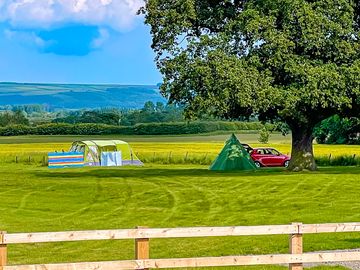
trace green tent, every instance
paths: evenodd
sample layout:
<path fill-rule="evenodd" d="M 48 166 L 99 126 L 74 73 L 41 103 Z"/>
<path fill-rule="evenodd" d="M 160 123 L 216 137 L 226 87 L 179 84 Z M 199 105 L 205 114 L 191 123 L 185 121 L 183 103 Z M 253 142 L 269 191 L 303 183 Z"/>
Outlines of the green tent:
<path fill-rule="evenodd" d="M 245 149 L 233 133 L 218 156 L 211 166 L 210 170 L 222 171 L 233 170 L 255 170 L 256 167 L 248 152 Z"/>
<path fill-rule="evenodd" d="M 70 152 L 79 152 L 83 153 L 84 157 L 85 166 L 99 166 L 101 162 L 101 154 L 104 152 L 108 152 L 121 151 L 122 165 L 143 165 L 143 164 L 136 155 L 133 151 L 128 143 L 120 140 L 89 140 L 87 141 L 74 141 L 70 149 Z"/>

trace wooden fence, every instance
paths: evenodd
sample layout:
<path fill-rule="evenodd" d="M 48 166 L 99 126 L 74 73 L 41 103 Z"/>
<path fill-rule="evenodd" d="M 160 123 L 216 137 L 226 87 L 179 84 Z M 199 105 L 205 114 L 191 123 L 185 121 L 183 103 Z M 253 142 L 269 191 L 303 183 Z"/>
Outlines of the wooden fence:
<path fill-rule="evenodd" d="M 316 263 L 350 261 L 360 261 L 360 252 L 347 251 L 341 252 L 329 252 L 303 253 L 303 234 L 351 232 L 360 232 L 360 223 L 349 223 L 311 224 L 293 223 L 288 225 L 250 226 L 218 227 L 161 228 L 154 229 L 143 227 L 131 229 L 85 231 L 51 232 L 25 233 L 0 233 L 0 270 L 102 270 L 125 269 L 171 268 L 229 266 L 260 265 L 289 264 L 290 270 L 301 270 L 304 263 Z M 180 238 L 203 237 L 240 236 L 267 235 L 285 235 L 290 235 L 290 254 L 256 255 L 226 256 L 218 257 L 179 258 L 159 259 L 149 259 L 149 238 Z M 114 261 L 71 263 L 27 265 L 7 265 L 7 245 L 14 244 L 94 240 L 110 240 L 135 239 L 135 260 Z"/>

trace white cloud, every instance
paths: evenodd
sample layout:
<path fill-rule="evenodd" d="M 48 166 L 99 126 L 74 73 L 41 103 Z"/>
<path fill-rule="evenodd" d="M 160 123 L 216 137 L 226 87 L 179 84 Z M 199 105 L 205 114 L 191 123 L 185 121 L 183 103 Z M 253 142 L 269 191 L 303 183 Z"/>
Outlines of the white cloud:
<path fill-rule="evenodd" d="M 131 28 L 137 19 L 136 12 L 143 4 L 143 0 L 0 0 L 0 21 L 8 21 L 13 27 L 30 28 L 50 28 L 69 23 L 80 23 L 88 25 L 94 25 L 102 27 L 109 27 L 118 31 L 123 31 Z"/>
<path fill-rule="evenodd" d="M 4 34 L 7 39 L 12 40 L 19 42 L 19 43 L 27 46 L 32 47 L 42 48 L 48 45 L 47 42 L 42 39 L 35 33 L 31 31 L 27 32 L 23 31 L 17 31 L 6 29 L 5 28 L 4 33 Z"/>
<path fill-rule="evenodd" d="M 101 28 L 97 31 L 99 32 L 99 36 L 92 41 L 91 46 L 91 47 L 97 49 L 95 48 L 100 48 L 108 39 L 110 35 L 109 34 L 108 30 L 104 29 L 105 28 Z M 102 0 L 104 1 L 106 0 Z"/>

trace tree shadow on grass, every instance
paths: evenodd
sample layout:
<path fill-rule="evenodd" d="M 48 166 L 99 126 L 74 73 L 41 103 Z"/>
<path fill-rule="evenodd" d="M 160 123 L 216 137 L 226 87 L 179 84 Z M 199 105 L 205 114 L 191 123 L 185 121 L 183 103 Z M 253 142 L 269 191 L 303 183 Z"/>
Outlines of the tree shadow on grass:
<path fill-rule="evenodd" d="M 169 168 L 163 167 L 156 168 L 150 167 L 141 167 L 101 168 L 66 169 L 59 169 L 35 171 L 33 174 L 37 177 L 56 178 L 80 178 L 84 177 L 103 178 L 144 178 L 151 177 L 149 178 L 158 177 L 188 177 L 211 178 L 220 178 L 237 177 L 241 176 L 248 177 L 270 176 L 274 177 L 287 175 L 292 176 L 298 176 L 300 177 L 304 175 L 315 174 L 330 174 L 332 175 L 337 174 L 341 175 L 348 174 L 360 174 L 360 167 L 333 167 L 321 168 L 320 170 L 313 172 L 290 172 L 282 168 L 264 168 L 254 171 L 211 171 L 206 168 L 173 168 L 169 164 Z"/>

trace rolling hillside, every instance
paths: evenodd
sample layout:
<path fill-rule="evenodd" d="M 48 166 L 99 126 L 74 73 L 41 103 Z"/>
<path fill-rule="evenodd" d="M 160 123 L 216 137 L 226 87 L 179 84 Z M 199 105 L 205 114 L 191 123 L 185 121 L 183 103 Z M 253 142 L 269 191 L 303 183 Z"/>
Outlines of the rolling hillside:
<path fill-rule="evenodd" d="M 0 83 L 0 106 L 9 105 L 40 104 L 45 104 L 54 109 L 58 109 L 62 108 L 67 109 L 96 108 L 107 107 L 130 108 L 141 108 L 146 101 L 160 102 L 165 102 L 165 100 L 160 94 L 157 86 L 153 85 L 109 85 L 79 84 L 55 84 L 15 83 Z"/>

